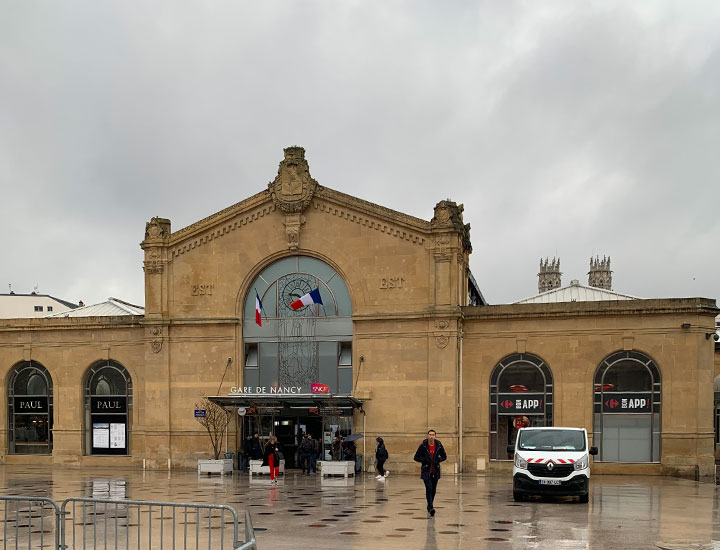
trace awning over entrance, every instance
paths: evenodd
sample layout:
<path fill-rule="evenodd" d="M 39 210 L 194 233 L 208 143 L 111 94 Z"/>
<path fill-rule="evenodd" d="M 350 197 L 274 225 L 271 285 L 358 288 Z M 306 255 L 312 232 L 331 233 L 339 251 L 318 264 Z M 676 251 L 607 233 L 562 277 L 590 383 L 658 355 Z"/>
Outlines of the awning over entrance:
<path fill-rule="evenodd" d="M 345 395 L 340 396 L 321 394 L 230 394 L 226 396 L 207 396 L 209 400 L 225 408 L 255 407 L 279 410 L 286 409 L 317 409 L 317 414 L 335 414 L 335 410 L 354 409 L 362 410 L 363 402 L 351 396 Z"/>

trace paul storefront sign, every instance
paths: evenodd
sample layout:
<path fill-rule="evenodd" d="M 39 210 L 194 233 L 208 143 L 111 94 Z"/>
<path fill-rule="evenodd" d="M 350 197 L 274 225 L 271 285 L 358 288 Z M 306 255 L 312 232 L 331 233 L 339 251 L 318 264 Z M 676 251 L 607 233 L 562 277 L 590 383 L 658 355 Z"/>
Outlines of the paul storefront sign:
<path fill-rule="evenodd" d="M 603 413 L 651 413 L 651 404 L 650 394 L 633 394 L 629 393 L 617 394 L 609 394 L 605 393 L 603 397 Z"/>
<path fill-rule="evenodd" d="M 46 396 L 32 396 L 30 397 L 14 397 L 14 414 L 41 413 L 48 413 L 48 400 Z"/>
<path fill-rule="evenodd" d="M 95 414 L 122 413 L 127 413 L 127 398 L 124 396 L 95 396 L 91 398 L 91 413 Z"/>
<path fill-rule="evenodd" d="M 515 415 L 526 414 L 544 414 L 544 395 L 540 394 L 536 395 L 530 394 L 524 394 L 520 396 L 517 393 L 513 394 L 498 394 L 498 412 L 502 414 L 511 414 Z"/>

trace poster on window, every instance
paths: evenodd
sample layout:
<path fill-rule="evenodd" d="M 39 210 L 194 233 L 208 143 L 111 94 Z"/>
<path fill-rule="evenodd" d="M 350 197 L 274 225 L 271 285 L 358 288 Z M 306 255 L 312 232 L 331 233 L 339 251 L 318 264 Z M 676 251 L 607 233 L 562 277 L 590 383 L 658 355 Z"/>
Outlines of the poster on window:
<path fill-rule="evenodd" d="M 108 423 L 93 423 L 93 427 L 92 431 L 93 437 L 93 448 L 110 448 L 110 427 Z"/>
<path fill-rule="evenodd" d="M 125 423 L 110 423 L 110 448 L 117 449 L 125 449 Z"/>

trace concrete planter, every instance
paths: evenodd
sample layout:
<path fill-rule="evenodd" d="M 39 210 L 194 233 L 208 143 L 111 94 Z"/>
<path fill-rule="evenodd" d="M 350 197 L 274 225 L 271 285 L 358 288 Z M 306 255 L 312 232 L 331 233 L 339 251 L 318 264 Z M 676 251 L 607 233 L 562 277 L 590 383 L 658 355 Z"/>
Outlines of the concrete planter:
<path fill-rule="evenodd" d="M 219 473 L 223 475 L 226 473 L 232 473 L 233 469 L 233 459 L 220 459 L 216 460 L 212 459 L 198 459 L 198 473 L 206 473 L 210 474 L 215 473 Z"/>

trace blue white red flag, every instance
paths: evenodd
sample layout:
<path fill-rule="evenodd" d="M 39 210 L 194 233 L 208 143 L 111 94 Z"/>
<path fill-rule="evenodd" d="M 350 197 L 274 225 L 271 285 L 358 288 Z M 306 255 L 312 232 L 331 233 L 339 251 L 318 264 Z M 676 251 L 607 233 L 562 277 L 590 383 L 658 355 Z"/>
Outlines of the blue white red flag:
<path fill-rule="evenodd" d="M 257 325 L 262 326 L 261 313 L 263 308 L 262 303 L 256 290 L 256 300 L 255 317 L 255 321 Z"/>
<path fill-rule="evenodd" d="M 313 304 L 323 304 L 320 296 L 319 289 L 317 288 L 304 295 L 297 300 L 293 301 L 290 306 L 293 310 L 297 310 L 303 307 Z"/>

